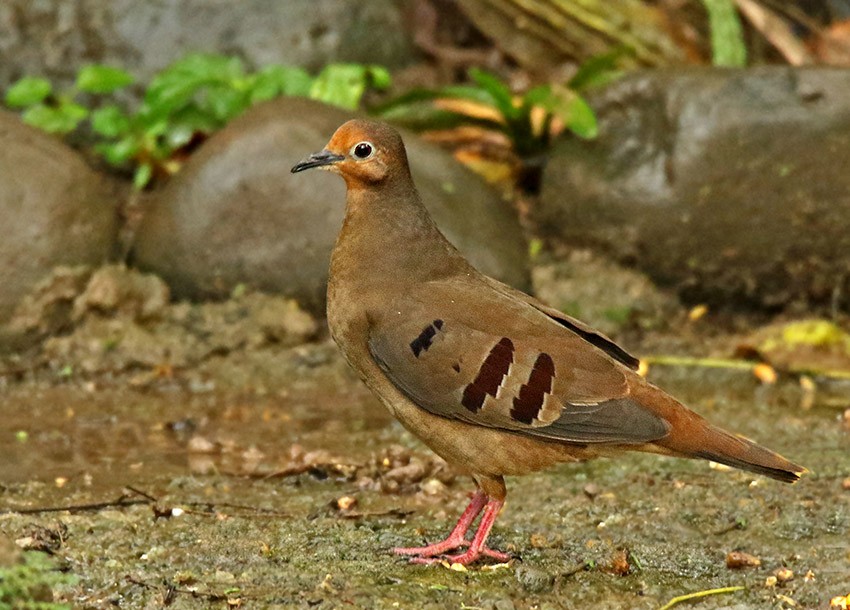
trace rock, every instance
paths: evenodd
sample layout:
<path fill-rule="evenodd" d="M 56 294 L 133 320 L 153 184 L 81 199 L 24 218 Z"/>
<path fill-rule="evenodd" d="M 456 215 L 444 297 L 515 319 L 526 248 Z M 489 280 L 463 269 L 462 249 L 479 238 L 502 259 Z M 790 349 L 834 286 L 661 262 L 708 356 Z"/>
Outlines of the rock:
<path fill-rule="evenodd" d="M 46 75 L 56 80 L 63 86 L 70 86 L 79 67 L 89 63 L 104 63 L 125 67 L 142 82 L 189 51 L 238 55 L 254 66 L 276 63 L 294 64 L 317 70 L 329 62 L 344 61 L 381 64 L 395 68 L 409 64 L 415 56 L 406 24 L 406 3 L 389 0 L 349 3 L 336 0 L 313 0 L 309 2 L 278 2 L 271 0 L 167 0 L 156 2 L 138 2 L 134 0 L 87 0 L 81 3 L 62 0 L 4 0 L 0 5 L 0 89 L 5 89 L 11 81 L 25 74 Z"/>
<path fill-rule="evenodd" d="M 20 300 L 57 266 L 95 265 L 105 262 L 113 253 L 117 237 L 117 204 L 123 196 L 117 183 L 89 168 L 79 155 L 56 138 L 23 124 L 17 115 L 0 111 L 0 216 L 3 220 L 3 236 L 0 245 L 0 323 L 7 321 Z"/>
<path fill-rule="evenodd" d="M 520 585 L 527 591 L 531 593 L 542 593 L 551 590 L 554 585 L 554 575 L 543 570 L 531 566 L 521 565 L 515 569 L 515 576 Z"/>
<path fill-rule="evenodd" d="M 850 307 L 850 69 L 766 67 L 748 70 L 697 69 L 633 74 L 610 87 L 592 100 L 600 120 L 600 138 L 595 142 L 563 141 L 555 150 L 544 177 L 542 199 L 537 218 L 541 231 L 579 247 L 591 246 L 641 268 L 659 283 L 675 288 L 685 302 L 770 309 Z"/>
<path fill-rule="evenodd" d="M 151 201 L 137 233 L 131 256 L 134 265 L 161 275 L 169 284 L 176 297 L 196 299 L 226 296 L 239 285 L 292 297 L 314 312 L 323 311 L 329 257 L 344 214 L 344 185 L 338 177 L 324 173 L 293 177 L 288 169 L 308 153 L 321 149 L 339 125 L 352 117 L 350 113 L 304 99 L 284 98 L 257 106 L 209 139 Z M 484 271 L 521 288 L 528 288 L 527 249 L 516 216 L 508 203 L 445 152 L 407 132 L 406 139 L 414 177 L 425 202 L 448 237 Z"/>

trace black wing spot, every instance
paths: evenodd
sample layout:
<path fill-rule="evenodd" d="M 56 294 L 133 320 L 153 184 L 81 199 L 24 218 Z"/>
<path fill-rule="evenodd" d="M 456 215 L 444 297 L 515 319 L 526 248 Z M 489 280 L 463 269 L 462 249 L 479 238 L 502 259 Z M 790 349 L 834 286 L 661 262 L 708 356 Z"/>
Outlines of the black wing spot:
<path fill-rule="evenodd" d="M 442 330 L 444 324 L 442 319 L 437 319 L 423 329 L 421 333 L 409 344 L 414 356 L 418 358 L 423 351 L 427 351 L 432 344 L 433 339 L 439 330 Z"/>
<path fill-rule="evenodd" d="M 458 362 L 454 362 L 452 366 L 453 369 L 456 373 L 460 373 L 461 370 L 460 365 Z"/>
<path fill-rule="evenodd" d="M 473 413 L 477 412 L 483 405 L 487 395 L 495 397 L 497 392 L 513 361 L 514 345 L 509 338 L 503 337 L 491 350 L 483 362 L 474 381 L 467 385 L 463 393 L 461 404 Z"/>
<path fill-rule="evenodd" d="M 530 374 L 527 382 L 521 386 L 518 395 L 514 398 L 511 415 L 515 420 L 525 424 L 530 424 L 538 415 L 543 406 L 546 395 L 552 391 L 555 372 L 554 360 L 547 353 L 540 353 L 537 358 Z"/>

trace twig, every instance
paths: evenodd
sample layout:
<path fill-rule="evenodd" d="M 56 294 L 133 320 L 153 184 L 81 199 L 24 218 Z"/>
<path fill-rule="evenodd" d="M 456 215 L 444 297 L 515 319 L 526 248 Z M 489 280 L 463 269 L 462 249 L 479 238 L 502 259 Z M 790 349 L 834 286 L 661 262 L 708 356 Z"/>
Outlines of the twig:
<path fill-rule="evenodd" d="M 59 512 L 78 512 L 99 511 L 107 508 L 122 507 L 138 505 L 150 504 L 150 499 L 138 500 L 131 500 L 126 494 L 122 494 L 117 500 L 95 503 L 73 505 L 15 509 L 3 509 L 0 514 L 35 514 Z"/>
<path fill-rule="evenodd" d="M 796 66 L 814 63 L 814 59 L 804 45 L 794 34 L 786 22 L 772 11 L 753 0 L 734 0 L 737 6 L 741 12 L 749 21 L 782 55 L 792 65 Z"/>
<path fill-rule="evenodd" d="M 758 362 L 734 359 L 712 358 L 704 358 L 681 356 L 659 355 L 655 356 L 647 356 L 641 359 L 651 365 L 713 368 L 735 370 L 752 370 Z M 778 371 L 796 378 L 804 375 L 815 378 L 835 380 L 850 380 L 850 371 L 836 370 L 801 369 L 785 369 Z"/>
<path fill-rule="evenodd" d="M 719 588 L 700 591 L 679 596 L 673 598 L 666 604 L 658 610 L 668 610 L 674 606 L 682 602 L 714 595 L 726 594 L 736 592 L 746 588 L 743 586 L 733 586 L 729 587 Z"/>

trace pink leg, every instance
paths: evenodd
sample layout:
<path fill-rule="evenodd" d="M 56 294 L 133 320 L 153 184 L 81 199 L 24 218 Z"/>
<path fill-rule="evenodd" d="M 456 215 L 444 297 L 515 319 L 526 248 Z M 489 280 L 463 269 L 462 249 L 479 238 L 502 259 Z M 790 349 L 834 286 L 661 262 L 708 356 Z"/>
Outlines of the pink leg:
<path fill-rule="evenodd" d="M 504 503 L 504 500 L 490 500 L 485 507 L 481 519 L 478 529 L 468 549 L 463 553 L 459 555 L 445 557 L 449 562 L 464 565 L 468 565 L 474 562 L 482 556 L 490 557 L 498 561 L 505 562 L 510 560 L 510 555 L 486 547 L 485 543 L 491 529 Z"/>
<path fill-rule="evenodd" d="M 487 502 L 487 498 L 483 491 L 478 489 L 473 496 L 470 502 L 462 514 L 450 535 L 443 541 L 422 547 L 394 548 L 393 552 L 397 554 L 414 555 L 420 558 L 427 558 L 439 556 L 446 552 L 468 544 L 464 536 Z"/>

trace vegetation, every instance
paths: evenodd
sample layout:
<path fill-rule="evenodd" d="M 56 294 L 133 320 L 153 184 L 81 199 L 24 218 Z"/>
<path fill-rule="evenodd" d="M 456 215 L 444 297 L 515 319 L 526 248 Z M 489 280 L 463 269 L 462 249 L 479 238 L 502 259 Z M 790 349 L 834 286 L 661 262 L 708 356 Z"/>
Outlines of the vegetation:
<path fill-rule="evenodd" d="M 70 610 L 70 605 L 53 602 L 53 591 L 57 586 L 73 584 L 75 580 L 73 576 L 60 572 L 46 554 L 32 551 L 23 553 L 21 561 L 11 566 L 0 565 L 0 610 Z"/>
<path fill-rule="evenodd" d="M 174 63 L 153 78 L 144 93 L 143 101 L 137 109 L 130 111 L 117 102 L 103 99 L 132 84 L 133 77 L 121 69 L 100 65 L 87 66 L 80 70 L 74 86 L 69 91 L 55 92 L 50 82 L 42 78 L 26 77 L 16 82 L 7 92 L 5 100 L 10 107 L 24 109 L 23 119 L 26 123 L 52 133 L 69 134 L 87 122 L 96 138 L 96 150 L 111 164 L 118 167 L 133 166 L 135 187 L 141 188 L 148 184 L 155 172 L 170 174 L 178 169 L 180 151 L 219 129 L 252 105 L 282 95 L 303 96 L 346 108 L 356 108 L 367 88 L 385 89 L 391 81 L 388 72 L 380 66 L 353 64 L 330 64 L 314 77 L 299 67 L 276 65 L 266 66 L 255 72 L 247 72 L 240 58 L 217 55 L 192 54 Z M 83 94 L 89 95 L 94 111 L 79 101 Z"/>

